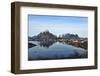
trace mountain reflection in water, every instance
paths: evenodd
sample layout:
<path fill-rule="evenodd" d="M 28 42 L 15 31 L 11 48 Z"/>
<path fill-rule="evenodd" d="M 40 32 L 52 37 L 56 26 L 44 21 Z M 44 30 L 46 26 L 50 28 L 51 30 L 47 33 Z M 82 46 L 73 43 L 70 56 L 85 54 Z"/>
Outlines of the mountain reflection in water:
<path fill-rule="evenodd" d="M 29 41 L 29 43 L 31 43 L 37 46 L 29 47 L 28 56 L 28 60 L 43 60 L 58 59 L 67 59 L 82 58 L 87 58 L 87 50 L 81 48 L 75 47 L 71 45 L 66 44 L 68 43 L 63 42 L 49 41 L 38 41 L 40 42 L 36 41 Z"/>
<path fill-rule="evenodd" d="M 42 47 L 48 48 L 54 44 L 56 42 L 52 41 L 46 41 L 48 42 L 41 41 L 39 45 Z"/>

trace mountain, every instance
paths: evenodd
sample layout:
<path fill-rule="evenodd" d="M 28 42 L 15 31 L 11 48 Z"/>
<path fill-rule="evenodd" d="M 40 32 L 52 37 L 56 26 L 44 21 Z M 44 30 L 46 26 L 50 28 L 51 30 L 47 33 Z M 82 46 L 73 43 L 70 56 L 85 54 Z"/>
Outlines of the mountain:
<path fill-rule="evenodd" d="M 55 41 L 60 38 L 65 39 L 80 39 L 80 37 L 76 34 L 71 34 L 69 33 L 61 35 L 58 37 L 55 35 L 51 33 L 47 30 L 48 31 L 41 32 L 37 35 L 32 37 L 28 37 L 28 40 L 31 41 Z"/>
<path fill-rule="evenodd" d="M 68 39 L 79 39 L 80 37 L 76 34 L 70 34 L 69 33 L 62 35 L 61 38 Z"/>
<path fill-rule="evenodd" d="M 40 32 L 37 36 L 33 36 L 32 39 L 32 40 L 39 41 L 48 41 L 57 39 L 57 36 L 54 35 L 47 30 L 48 31 Z"/>
<path fill-rule="evenodd" d="M 31 41 L 33 40 L 31 36 L 30 38 L 28 35 L 28 40 Z"/>

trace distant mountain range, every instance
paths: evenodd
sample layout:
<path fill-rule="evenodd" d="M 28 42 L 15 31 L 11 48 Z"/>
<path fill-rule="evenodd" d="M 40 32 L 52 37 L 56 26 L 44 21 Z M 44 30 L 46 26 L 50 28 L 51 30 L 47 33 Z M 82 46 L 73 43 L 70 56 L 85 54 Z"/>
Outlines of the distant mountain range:
<path fill-rule="evenodd" d="M 80 37 L 76 34 L 71 34 L 67 33 L 69 34 L 65 34 L 61 36 L 61 38 L 68 39 L 79 39 Z"/>
<path fill-rule="evenodd" d="M 30 40 L 37 41 L 41 41 L 51 39 L 52 40 L 56 40 L 58 38 L 71 39 L 80 39 L 80 37 L 76 34 L 69 34 L 69 33 L 61 35 L 58 37 L 57 36 L 53 34 L 48 31 L 43 31 L 45 32 L 41 32 L 37 35 L 32 37 L 28 37 L 29 42 Z"/>

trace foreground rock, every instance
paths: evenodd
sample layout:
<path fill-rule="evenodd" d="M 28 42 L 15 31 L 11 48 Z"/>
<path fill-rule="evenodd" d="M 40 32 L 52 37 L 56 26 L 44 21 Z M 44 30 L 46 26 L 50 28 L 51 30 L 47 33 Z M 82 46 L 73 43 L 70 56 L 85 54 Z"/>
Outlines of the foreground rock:
<path fill-rule="evenodd" d="M 30 48 L 36 46 L 35 44 L 29 43 L 28 44 L 29 49 Z"/>

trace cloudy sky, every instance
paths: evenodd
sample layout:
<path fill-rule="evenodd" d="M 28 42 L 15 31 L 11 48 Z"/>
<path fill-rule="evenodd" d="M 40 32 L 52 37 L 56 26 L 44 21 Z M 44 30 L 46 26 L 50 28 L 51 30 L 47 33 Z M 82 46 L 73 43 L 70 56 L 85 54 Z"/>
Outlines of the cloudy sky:
<path fill-rule="evenodd" d="M 39 33 L 44 31 L 47 30 L 48 30 L 52 33 L 58 36 L 62 34 L 70 33 L 73 34 L 77 34 L 81 37 L 87 37 L 88 35 L 88 18 L 86 17 L 82 17 L 68 16 L 50 16 L 36 15 L 29 15 L 28 18 L 28 23 L 29 29 L 28 27 L 29 32 L 28 30 L 29 36 L 33 36 L 39 34 Z"/>

